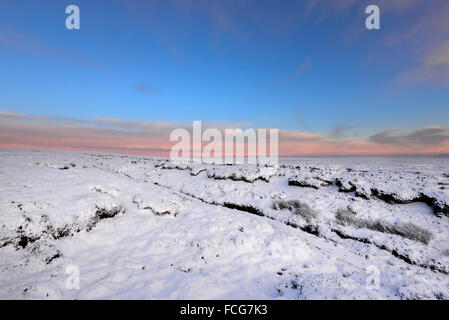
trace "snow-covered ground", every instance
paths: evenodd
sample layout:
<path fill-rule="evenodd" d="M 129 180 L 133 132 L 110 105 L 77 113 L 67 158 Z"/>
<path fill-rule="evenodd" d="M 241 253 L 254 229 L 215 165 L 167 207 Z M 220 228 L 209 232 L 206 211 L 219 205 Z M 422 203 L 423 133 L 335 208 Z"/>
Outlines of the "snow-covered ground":
<path fill-rule="evenodd" d="M 0 150 L 0 298 L 24 299 L 45 298 L 81 299 L 102 298 L 145 299 L 449 299 L 449 158 L 305 158 L 280 160 L 280 168 L 202 164 L 173 164 L 164 159 L 82 152 L 27 150 Z M 73 285 L 76 281 L 79 270 L 79 290 Z"/>

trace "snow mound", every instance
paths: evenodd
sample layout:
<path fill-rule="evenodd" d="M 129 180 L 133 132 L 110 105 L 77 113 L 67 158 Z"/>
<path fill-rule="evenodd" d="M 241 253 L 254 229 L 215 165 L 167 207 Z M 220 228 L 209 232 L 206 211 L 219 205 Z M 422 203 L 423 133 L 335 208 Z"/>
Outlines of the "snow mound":
<path fill-rule="evenodd" d="M 136 203 L 137 207 L 142 210 L 150 210 L 156 215 L 167 215 L 176 216 L 179 212 L 181 205 L 174 200 L 163 198 L 159 198 L 155 197 L 153 198 L 146 195 L 135 195 L 133 202 Z"/>

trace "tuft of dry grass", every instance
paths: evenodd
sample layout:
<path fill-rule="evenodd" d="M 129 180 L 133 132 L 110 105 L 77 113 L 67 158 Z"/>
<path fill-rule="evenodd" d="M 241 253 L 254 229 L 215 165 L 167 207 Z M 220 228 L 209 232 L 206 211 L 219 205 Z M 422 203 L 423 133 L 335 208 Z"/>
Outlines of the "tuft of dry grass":
<path fill-rule="evenodd" d="M 317 215 L 316 211 L 312 209 L 309 205 L 298 200 L 277 200 L 273 202 L 273 209 L 278 210 L 288 210 L 295 214 L 302 216 L 305 220 L 309 223 L 314 219 L 318 216 Z"/>
<path fill-rule="evenodd" d="M 421 242 L 425 244 L 428 244 L 432 237 L 432 233 L 412 223 L 394 224 L 378 219 L 374 220 L 357 218 L 355 212 L 348 208 L 342 208 L 337 210 L 335 217 L 339 224 L 345 226 L 352 226 L 360 229 L 364 228 L 375 231 L 397 235 L 412 240 Z"/>

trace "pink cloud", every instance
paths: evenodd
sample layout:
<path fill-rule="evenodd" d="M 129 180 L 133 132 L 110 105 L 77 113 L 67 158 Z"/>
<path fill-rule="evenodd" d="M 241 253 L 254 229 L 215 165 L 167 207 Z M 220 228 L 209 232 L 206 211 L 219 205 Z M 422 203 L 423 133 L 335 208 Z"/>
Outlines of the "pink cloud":
<path fill-rule="evenodd" d="M 78 150 L 97 151 L 154 156 L 168 156 L 173 145 L 169 140 L 170 132 L 176 128 L 182 127 L 191 130 L 191 123 L 175 123 L 155 121 L 139 122 L 126 121 L 118 119 L 101 119 L 89 121 L 84 121 L 73 119 L 60 119 L 6 112 L 0 112 L 0 148 L 24 148 Z M 449 135 L 444 128 L 436 127 L 427 127 L 410 132 L 402 133 L 396 128 L 374 134 L 366 140 L 350 139 L 338 140 L 332 139 L 327 136 L 314 133 L 279 130 L 279 156 L 315 155 L 372 155 L 449 153 Z M 205 123 L 203 127 L 228 128 L 235 128 L 239 125 L 225 122 Z"/>

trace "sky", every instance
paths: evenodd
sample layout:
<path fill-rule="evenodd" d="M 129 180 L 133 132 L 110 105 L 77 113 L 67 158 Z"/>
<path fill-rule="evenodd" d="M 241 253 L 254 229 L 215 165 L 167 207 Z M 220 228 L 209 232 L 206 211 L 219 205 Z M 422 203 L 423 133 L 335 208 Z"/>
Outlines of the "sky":
<path fill-rule="evenodd" d="M 449 154 L 449 0 L 338 0 L 253 1 L 247 0 L 175 0 L 171 1 L 117 0 L 41 0 L 37 1 L 1 0 L 0 5 L 0 148 L 44 148 L 101 151 L 150 155 L 167 155 L 171 146 L 168 135 L 176 127 L 191 128 L 193 120 L 201 120 L 206 126 L 222 129 L 230 127 L 279 129 L 279 154 L 287 156 L 304 155 Z M 380 30 L 367 30 L 365 7 L 375 3 L 380 9 Z M 65 8 L 72 3 L 80 8 L 80 30 L 67 30 Z"/>

